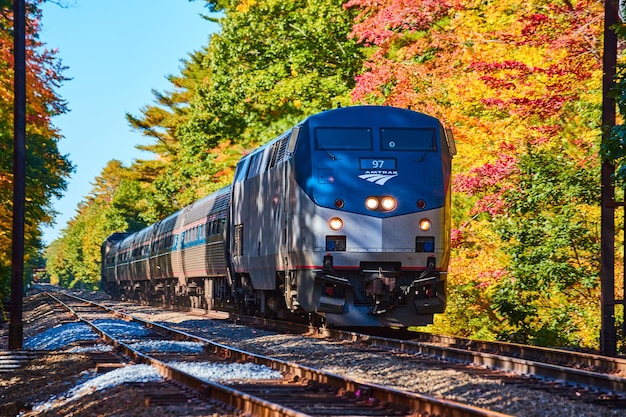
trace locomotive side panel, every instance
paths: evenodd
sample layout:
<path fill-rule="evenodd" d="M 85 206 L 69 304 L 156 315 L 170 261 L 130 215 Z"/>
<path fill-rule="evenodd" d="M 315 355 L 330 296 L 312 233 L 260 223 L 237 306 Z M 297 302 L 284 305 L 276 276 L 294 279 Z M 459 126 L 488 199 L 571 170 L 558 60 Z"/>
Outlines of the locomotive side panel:
<path fill-rule="evenodd" d="M 255 290 L 274 290 L 276 286 L 276 273 L 284 269 L 285 258 L 281 254 L 284 250 L 287 233 L 285 222 L 285 173 L 286 165 L 282 160 L 288 136 L 284 135 L 250 156 L 247 172 L 236 180 L 233 186 L 233 208 L 232 213 L 233 236 L 237 241 L 233 246 L 233 267 L 235 273 L 248 277 Z"/>

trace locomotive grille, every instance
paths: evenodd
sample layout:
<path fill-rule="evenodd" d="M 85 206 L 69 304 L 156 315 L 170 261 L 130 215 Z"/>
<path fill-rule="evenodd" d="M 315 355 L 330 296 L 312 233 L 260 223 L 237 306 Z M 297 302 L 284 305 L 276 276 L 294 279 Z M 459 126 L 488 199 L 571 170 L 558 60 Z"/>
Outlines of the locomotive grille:
<path fill-rule="evenodd" d="M 286 136 L 280 140 L 280 146 L 278 150 L 277 161 L 279 162 L 283 160 L 285 156 L 286 151 L 288 142 L 288 136 Z"/>
<path fill-rule="evenodd" d="M 272 145 L 269 164 L 269 168 L 273 167 L 284 159 L 288 141 L 288 137 L 289 136 L 285 135 Z"/>
<path fill-rule="evenodd" d="M 243 256 L 243 224 L 239 224 L 234 227 L 234 233 L 233 240 L 234 238 L 233 256 Z"/>
<path fill-rule="evenodd" d="M 277 160 L 277 156 L 278 152 L 279 142 L 276 142 L 271 146 L 269 159 L 268 168 L 272 168 L 276 164 Z"/>

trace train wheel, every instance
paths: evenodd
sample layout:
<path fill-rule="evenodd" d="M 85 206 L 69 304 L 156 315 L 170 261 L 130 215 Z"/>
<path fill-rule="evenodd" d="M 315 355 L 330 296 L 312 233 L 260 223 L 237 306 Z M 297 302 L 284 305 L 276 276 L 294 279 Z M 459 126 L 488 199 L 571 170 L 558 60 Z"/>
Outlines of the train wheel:
<path fill-rule="evenodd" d="M 279 319 L 284 318 L 286 307 L 282 294 L 278 292 L 271 292 L 267 291 L 265 298 L 265 307 L 264 316 L 269 319 Z"/>
<path fill-rule="evenodd" d="M 318 314 L 316 313 L 309 313 L 309 324 L 314 327 L 323 329 L 327 328 L 327 324 L 326 317 Z"/>

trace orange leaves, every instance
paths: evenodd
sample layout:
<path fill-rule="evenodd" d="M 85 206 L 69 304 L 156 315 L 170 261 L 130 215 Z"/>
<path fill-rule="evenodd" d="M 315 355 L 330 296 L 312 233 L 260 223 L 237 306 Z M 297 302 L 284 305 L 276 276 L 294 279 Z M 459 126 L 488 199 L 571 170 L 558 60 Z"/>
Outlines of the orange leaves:
<path fill-rule="evenodd" d="M 454 165 L 454 228 L 451 239 L 456 253 L 451 262 L 450 284 L 460 285 L 459 307 L 456 311 L 489 304 L 489 297 L 513 262 L 503 248 L 527 245 L 498 235 L 495 218 L 505 223 L 515 217 L 514 196 L 523 194 L 536 182 L 550 186 L 550 173 L 520 172 L 525 157 L 534 152 L 566 157 L 587 173 L 598 163 L 588 159 L 599 133 L 598 124 L 603 3 L 596 0 L 561 2 L 502 0 L 471 1 L 397 0 L 351 0 L 345 6 L 360 10 L 352 36 L 369 48 L 370 55 L 353 91 L 353 100 L 400 106 L 405 106 L 437 116 L 453 129 L 459 152 Z M 456 292 L 449 298 L 454 304 Z M 539 250 L 537 244 L 528 250 Z M 570 216 L 562 222 L 574 221 Z"/>
<path fill-rule="evenodd" d="M 388 0 L 351 0 L 345 7 L 361 10 L 351 35 L 366 45 L 377 45 L 359 77 L 352 96 L 355 101 L 371 101 L 392 105 L 407 106 L 434 114 L 455 125 L 465 125 L 471 120 L 480 123 L 488 119 L 495 123 L 506 118 L 516 118 L 522 120 L 510 120 L 509 124 L 529 123 L 527 128 L 538 126 L 557 126 L 553 119 L 562 119 L 567 106 L 595 87 L 592 82 L 598 71 L 597 47 L 600 33 L 601 2 L 589 0 L 578 2 L 574 5 L 508 1 L 473 2 Z M 543 132 L 555 133 L 554 128 Z"/>
<path fill-rule="evenodd" d="M 51 124 L 50 117 L 65 112 L 65 103 L 54 90 L 65 80 L 61 73 L 63 68 L 56 58 L 55 51 L 46 50 L 39 39 L 40 25 L 39 19 L 41 14 L 39 7 L 41 0 L 36 0 L 27 4 L 26 29 L 26 101 L 27 153 L 26 194 L 28 223 L 25 232 L 25 237 L 29 245 L 36 246 L 41 233 L 38 229 L 41 224 L 50 222 L 53 213 L 49 205 L 52 197 L 57 197 L 66 187 L 65 181 L 72 169 L 66 158 L 58 153 L 57 145 L 58 133 Z M 12 151 L 11 143 L 13 120 L 13 83 L 14 75 L 13 62 L 13 22 L 12 11 L 8 4 L 3 4 L 0 8 L 0 46 L 0 137 L 3 141 L 0 145 L 5 155 Z M 0 159 L 0 194 L 6 201 L 11 192 L 10 175 L 12 166 L 8 157 Z M 10 230 L 10 224 L 0 217 L 0 230 Z M 2 295 L 4 282 L 0 282 L 0 293 Z M 4 242 L 0 242 L 0 249 L 6 249 Z M 0 255 L 0 264 L 4 263 L 4 257 Z"/>

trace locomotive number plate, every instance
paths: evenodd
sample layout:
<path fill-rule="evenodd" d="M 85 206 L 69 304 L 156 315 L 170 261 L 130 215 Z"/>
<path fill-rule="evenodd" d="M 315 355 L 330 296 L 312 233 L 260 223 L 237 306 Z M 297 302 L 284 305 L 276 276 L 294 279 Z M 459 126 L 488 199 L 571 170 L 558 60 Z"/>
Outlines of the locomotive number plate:
<path fill-rule="evenodd" d="M 396 159 L 388 158 L 360 158 L 360 169 L 366 170 L 377 169 L 397 170 L 396 163 Z"/>

